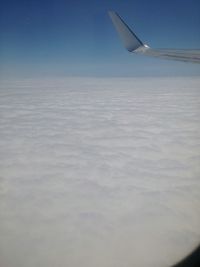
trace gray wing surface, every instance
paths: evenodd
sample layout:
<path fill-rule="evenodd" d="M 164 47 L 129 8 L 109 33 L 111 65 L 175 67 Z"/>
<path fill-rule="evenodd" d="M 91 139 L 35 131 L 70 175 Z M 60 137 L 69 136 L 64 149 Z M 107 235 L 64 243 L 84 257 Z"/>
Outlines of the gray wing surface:
<path fill-rule="evenodd" d="M 188 62 L 196 63 L 200 63 L 200 50 L 180 49 L 153 49 L 148 46 L 141 41 L 129 27 L 116 12 L 110 10 L 109 14 L 112 21 L 124 45 L 129 52 L 139 53 L 142 54 L 155 57 L 159 57 L 161 58 L 174 60 Z"/>

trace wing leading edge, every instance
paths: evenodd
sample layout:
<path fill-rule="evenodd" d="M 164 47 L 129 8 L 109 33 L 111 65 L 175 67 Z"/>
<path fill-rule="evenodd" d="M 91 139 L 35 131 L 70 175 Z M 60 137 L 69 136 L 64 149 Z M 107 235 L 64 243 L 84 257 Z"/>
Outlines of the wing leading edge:
<path fill-rule="evenodd" d="M 129 27 L 116 12 L 110 10 L 109 14 L 112 21 L 118 33 L 124 44 L 124 45 L 129 52 L 139 53 L 142 54 L 155 57 L 161 57 L 161 58 L 174 60 L 188 62 L 196 63 L 200 63 L 200 50 L 172 49 L 153 49 L 148 46 L 141 41 Z"/>

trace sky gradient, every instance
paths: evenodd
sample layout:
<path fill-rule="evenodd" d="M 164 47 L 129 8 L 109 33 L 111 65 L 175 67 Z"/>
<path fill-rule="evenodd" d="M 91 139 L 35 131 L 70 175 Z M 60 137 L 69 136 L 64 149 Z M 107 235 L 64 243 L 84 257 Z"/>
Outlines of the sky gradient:
<path fill-rule="evenodd" d="M 200 75 L 200 66 L 196 64 L 187 64 L 143 57 L 144 56 L 131 55 L 124 49 L 115 31 L 107 14 L 108 9 L 117 11 L 134 30 L 141 40 L 153 47 L 166 48 L 200 48 L 200 35 L 199 31 L 200 25 L 200 2 L 196 0 L 190 0 L 161 1 L 157 0 L 147 1 L 116 1 L 112 0 L 104 1 L 97 0 L 93 1 L 34 0 L 27 1 L 1 0 L 0 23 L 0 77 L 6 78 L 8 77 L 75 76 L 172 76 Z"/>

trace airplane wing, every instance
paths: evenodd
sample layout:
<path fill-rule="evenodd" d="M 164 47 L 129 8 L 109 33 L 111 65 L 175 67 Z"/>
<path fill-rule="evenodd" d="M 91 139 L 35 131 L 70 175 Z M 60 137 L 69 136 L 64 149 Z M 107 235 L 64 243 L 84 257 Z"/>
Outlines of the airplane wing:
<path fill-rule="evenodd" d="M 127 50 L 130 52 L 138 53 L 150 56 L 156 57 L 160 57 L 166 59 L 170 59 L 180 61 L 196 63 L 200 63 L 200 50 L 180 49 L 153 49 L 148 46 L 141 41 L 129 27 L 116 12 L 110 10 L 109 14 L 112 21 Z"/>

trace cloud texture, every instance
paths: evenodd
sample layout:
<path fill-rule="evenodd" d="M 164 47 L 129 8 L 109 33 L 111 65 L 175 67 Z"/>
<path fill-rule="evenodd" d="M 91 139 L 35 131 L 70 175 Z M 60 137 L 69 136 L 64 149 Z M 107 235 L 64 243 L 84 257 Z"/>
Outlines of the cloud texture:
<path fill-rule="evenodd" d="M 52 267 L 59 266 L 116 267 L 145 266 L 154 267 L 169 266 L 191 251 L 200 240 L 200 120 L 200 78 L 107 78 L 67 78 L 62 80 L 54 80 L 1 82 L 0 93 L 0 265 L 4 267 Z"/>

